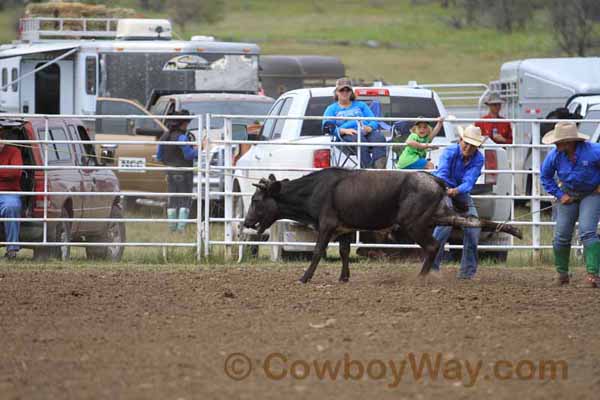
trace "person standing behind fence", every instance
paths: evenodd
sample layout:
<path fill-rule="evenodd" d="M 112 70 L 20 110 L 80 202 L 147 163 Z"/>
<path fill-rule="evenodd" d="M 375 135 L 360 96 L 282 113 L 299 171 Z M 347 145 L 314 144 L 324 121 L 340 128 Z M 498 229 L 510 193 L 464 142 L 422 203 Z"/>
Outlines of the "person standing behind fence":
<path fill-rule="evenodd" d="M 511 124 L 508 122 L 495 122 L 477 121 L 474 125 L 480 128 L 483 135 L 491 138 L 495 143 L 502 144 L 513 144 L 513 138 Z M 504 119 L 500 114 L 501 107 L 504 102 L 497 93 L 491 93 L 485 103 L 489 109 L 489 113 L 481 117 L 484 119 Z"/>
<path fill-rule="evenodd" d="M 438 168 L 435 175 L 444 180 L 448 188 L 446 199 L 451 207 L 467 211 L 470 216 L 478 217 L 478 213 L 470 194 L 481 172 L 484 162 L 483 156 L 478 150 L 486 138 L 482 136 L 479 128 L 471 125 L 463 130 L 459 128 L 460 138 L 458 144 L 448 146 L 441 155 Z M 481 228 L 463 228 L 463 247 L 460 270 L 457 279 L 472 279 L 477 271 L 478 263 L 477 249 Z M 434 229 L 433 236 L 438 242 L 440 247 L 433 264 L 433 271 L 439 271 L 444 252 L 444 247 L 452 231 L 452 226 L 438 226 Z"/>
<path fill-rule="evenodd" d="M 584 247 L 584 255 L 587 272 L 585 284 L 590 287 L 600 287 L 599 271 L 600 267 L 600 240 L 597 233 L 597 229 L 600 218 L 600 144 L 587 141 L 588 137 L 578 132 L 577 126 L 571 122 L 558 122 L 553 130 L 544 135 L 542 142 L 546 144 L 553 144 L 557 147 L 550 151 L 541 166 L 541 181 L 545 190 L 557 199 L 557 207 L 556 223 L 553 242 L 554 261 L 558 274 L 558 285 L 565 285 L 569 283 L 569 263 L 571 243 L 575 223 L 579 221 L 579 237 Z"/>
<path fill-rule="evenodd" d="M 433 130 L 427 121 L 417 121 L 411 129 L 411 132 L 406 141 L 406 146 L 402 152 L 396 164 L 396 168 L 401 169 L 433 169 L 434 165 L 426 158 L 428 149 L 430 150 L 438 148 L 430 143 L 443 127 L 443 117 L 439 117 Z"/>
<path fill-rule="evenodd" d="M 8 169 L 1 166 L 22 166 L 23 164 L 21 153 L 19 149 L 5 143 L 0 143 L 0 216 L 2 218 L 21 218 L 21 197 L 18 195 L 1 193 L 8 191 L 21 191 L 20 181 L 21 177 L 21 169 L 14 168 Z M 20 234 L 20 221 L 3 221 L 6 242 L 18 242 Z M 6 259 L 15 259 L 19 249 L 19 245 L 8 245 L 5 255 Z M 6 139 L 5 131 L 0 131 L 0 139 Z"/>
<path fill-rule="evenodd" d="M 334 91 L 334 98 L 335 102 L 329 105 L 324 112 L 324 117 L 358 117 L 373 118 L 374 115 L 370 108 L 363 102 L 357 101 L 349 78 L 341 78 L 336 81 L 336 87 Z M 331 133 L 340 141 L 357 143 L 358 139 L 358 121 L 354 120 L 340 120 L 342 119 L 329 120 L 325 119 L 322 123 L 322 127 L 330 126 L 334 127 Z M 386 165 L 386 149 L 382 146 L 375 147 L 361 146 L 359 150 L 361 159 L 361 168 L 371 168 L 384 169 Z M 360 133 L 361 143 L 385 143 L 385 138 L 382 133 L 378 131 L 378 123 L 374 120 L 361 120 L 362 128 Z"/>
<path fill-rule="evenodd" d="M 192 134 L 187 131 L 191 119 L 172 119 L 167 121 L 167 128 L 170 130 L 161 136 L 160 141 L 181 142 L 186 144 L 178 145 L 159 145 L 157 152 L 157 159 L 170 167 L 192 167 L 195 159 L 198 157 L 198 150 L 192 143 L 195 139 Z M 193 171 L 167 171 L 168 193 L 192 193 L 193 189 Z M 191 197 L 172 196 L 168 198 L 167 213 L 168 220 L 188 219 L 190 214 L 191 201 Z M 182 232 L 184 230 L 186 223 L 181 221 L 177 222 L 169 222 L 169 230 Z M 189 110 L 182 110 L 171 113 L 174 116 L 190 116 Z"/>

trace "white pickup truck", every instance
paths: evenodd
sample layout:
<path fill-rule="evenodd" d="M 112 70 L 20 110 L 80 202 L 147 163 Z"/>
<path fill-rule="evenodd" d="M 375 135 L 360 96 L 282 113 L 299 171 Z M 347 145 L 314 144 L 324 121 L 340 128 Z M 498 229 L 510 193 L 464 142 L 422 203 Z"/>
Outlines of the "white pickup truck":
<path fill-rule="evenodd" d="M 261 139 L 236 162 L 238 167 L 294 169 L 303 168 L 325 168 L 339 165 L 340 159 L 346 161 L 344 167 L 355 167 L 355 160 L 346 160 L 329 136 L 322 133 L 320 120 L 285 119 L 267 119 L 261 131 Z M 381 117 L 404 118 L 447 116 L 446 110 L 435 92 L 427 89 L 401 86 L 385 86 L 381 87 L 355 87 L 356 98 L 370 105 L 374 100 L 380 103 Z M 322 116 L 326 107 L 333 102 L 333 87 L 292 90 L 282 94 L 273 105 L 268 115 L 293 117 Z M 482 149 L 485 156 L 484 172 L 478 181 L 473 194 L 510 194 L 510 174 L 495 174 L 488 172 L 497 169 L 508 169 L 508 159 L 504 149 L 496 147 Z M 291 242 L 314 242 L 317 234 L 308 228 L 293 222 L 279 221 L 268 230 L 269 240 Z M 510 199 L 475 199 L 481 217 L 501 221 L 509 220 L 511 209 Z M 270 171 L 240 169 L 235 171 L 234 192 L 252 193 L 257 180 L 268 175 Z M 432 142 L 441 148 L 430 152 L 429 156 L 436 167 L 443 147 L 457 141 L 454 125 L 446 119 L 443 128 Z M 276 260 L 300 252 L 313 251 L 311 246 L 272 246 L 272 259 Z M 234 196 L 234 217 L 243 218 L 249 207 L 251 195 Z M 481 238 L 481 244 L 492 245 L 510 244 L 508 235 L 484 233 Z M 234 238 L 244 240 L 256 239 L 246 230 L 242 229 L 241 224 L 234 224 Z M 279 179 L 295 179 L 309 172 L 281 171 L 272 172 Z M 388 149 L 387 169 L 393 168 L 394 153 Z M 506 251 L 497 251 L 494 255 L 500 258 L 506 257 Z M 384 135 L 389 139 L 394 135 L 391 130 L 383 130 Z M 455 243 L 460 243 L 460 236 L 455 235 Z M 296 145 L 285 145 L 292 141 Z"/>

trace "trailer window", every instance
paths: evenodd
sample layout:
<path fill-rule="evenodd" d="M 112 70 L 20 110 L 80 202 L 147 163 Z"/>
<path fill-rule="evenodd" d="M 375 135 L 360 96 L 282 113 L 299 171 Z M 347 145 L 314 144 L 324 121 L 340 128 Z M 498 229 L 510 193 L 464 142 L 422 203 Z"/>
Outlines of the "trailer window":
<path fill-rule="evenodd" d="M 86 93 L 89 95 L 96 95 L 96 85 L 97 67 L 96 58 L 91 56 L 86 58 L 85 62 L 86 76 Z"/>
<path fill-rule="evenodd" d="M 7 68 L 3 68 L 2 71 L 2 91 L 6 92 L 8 89 L 7 84 L 8 86 L 8 72 Z"/>
<path fill-rule="evenodd" d="M 11 73 L 11 81 L 13 82 L 11 86 L 12 86 L 12 90 L 13 92 L 17 92 L 18 90 L 18 82 L 16 82 L 18 78 L 18 69 L 16 68 L 12 68 Z"/>

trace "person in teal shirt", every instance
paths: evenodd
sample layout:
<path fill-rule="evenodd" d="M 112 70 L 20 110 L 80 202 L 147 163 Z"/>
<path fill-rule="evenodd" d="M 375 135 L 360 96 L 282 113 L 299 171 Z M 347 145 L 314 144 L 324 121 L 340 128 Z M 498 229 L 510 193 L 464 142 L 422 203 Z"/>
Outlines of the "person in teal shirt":
<path fill-rule="evenodd" d="M 383 134 L 378 130 L 378 122 L 374 119 L 363 120 L 361 124 L 362 128 L 359 133 L 359 125 L 356 120 L 330 119 L 325 118 L 322 122 L 322 128 L 331 127 L 330 134 L 334 136 L 336 141 L 341 142 L 348 142 L 357 143 L 359 134 L 361 139 L 361 143 L 385 143 L 386 140 Z M 329 105 L 324 112 L 324 117 L 357 117 L 374 118 L 374 114 L 366 103 L 357 100 L 352 87 L 351 82 L 348 78 L 341 78 L 336 81 L 336 87 L 334 93 L 334 98 L 335 102 Z M 360 146 L 361 168 L 369 168 L 384 169 L 387 158 L 386 148 L 382 146 Z"/>
<path fill-rule="evenodd" d="M 426 159 L 426 151 L 437 148 L 438 147 L 431 144 L 434 137 L 438 134 L 442 127 L 444 119 L 440 116 L 433 130 L 427 121 L 417 121 L 411 129 L 411 133 L 406 141 L 406 146 L 400 156 L 396 164 L 396 168 L 401 169 L 433 169 L 435 165 Z"/>

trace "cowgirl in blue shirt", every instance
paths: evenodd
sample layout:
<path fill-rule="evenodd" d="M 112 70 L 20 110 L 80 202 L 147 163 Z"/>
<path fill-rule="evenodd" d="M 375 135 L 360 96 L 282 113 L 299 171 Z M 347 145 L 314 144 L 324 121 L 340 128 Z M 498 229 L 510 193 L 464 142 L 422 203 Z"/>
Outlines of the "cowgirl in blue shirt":
<path fill-rule="evenodd" d="M 324 113 L 325 117 L 329 116 L 340 117 L 375 117 L 370 108 L 363 102 L 357 101 L 351 85 L 351 81 L 347 78 L 341 78 L 336 81 L 336 88 L 334 94 L 334 98 L 336 102 L 328 106 Z M 323 120 L 322 126 L 330 125 L 335 127 L 335 131 L 331 133 L 339 140 L 347 142 L 357 142 L 358 134 L 358 124 L 356 120 L 345 120 L 338 119 L 334 120 Z M 360 146 L 361 168 L 376 168 L 381 169 L 385 168 L 386 158 L 386 149 L 382 146 L 374 147 Z M 362 121 L 361 143 L 385 143 L 385 137 L 377 129 L 379 124 L 374 120 L 366 120 Z"/>
<path fill-rule="evenodd" d="M 448 187 L 447 191 L 449 204 L 452 208 L 452 202 L 462 203 L 462 208 L 467 208 L 469 215 L 478 217 L 478 213 L 470 194 L 481 172 L 484 162 L 483 156 L 478 150 L 487 137 L 482 136 L 480 128 L 472 125 L 461 131 L 459 143 L 447 147 L 442 154 L 437 171 L 435 175 L 444 180 Z M 463 228 L 463 248 L 460 271 L 458 275 L 458 279 L 472 279 L 478 268 L 477 249 L 481 228 Z M 433 264 L 433 270 L 439 271 L 444 252 L 444 245 L 448 240 L 452 231 L 452 226 L 439 226 L 434 229 L 433 235 L 440 245 L 440 247 Z"/>
<path fill-rule="evenodd" d="M 587 142 L 588 137 L 578 132 L 576 124 L 569 122 L 560 122 L 555 125 L 555 129 L 547 133 L 541 141 L 545 144 L 555 144 L 556 148 L 551 151 L 545 159 L 541 168 L 541 181 L 546 191 L 557 198 L 557 214 L 553 245 L 555 264 L 558 274 L 558 284 L 564 285 L 569 283 L 569 261 L 571 242 L 575 223 L 579 220 L 579 238 L 584 247 L 584 254 L 587 272 L 586 284 L 591 287 L 600 287 L 600 280 L 598 276 L 600 264 L 600 241 L 598 237 L 597 230 L 600 214 L 600 144 Z"/>

